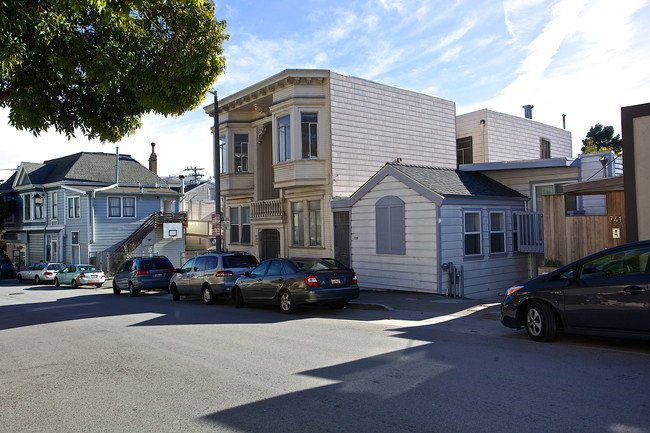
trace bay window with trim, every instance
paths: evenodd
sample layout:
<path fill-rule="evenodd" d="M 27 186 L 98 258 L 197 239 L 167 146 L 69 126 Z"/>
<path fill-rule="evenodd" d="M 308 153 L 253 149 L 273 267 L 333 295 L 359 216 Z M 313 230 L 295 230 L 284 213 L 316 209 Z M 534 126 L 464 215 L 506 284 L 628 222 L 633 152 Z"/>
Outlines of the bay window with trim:
<path fill-rule="evenodd" d="M 249 154 L 249 149 L 248 134 L 234 134 L 234 172 L 249 172 L 248 164 Z"/>
<path fill-rule="evenodd" d="M 490 253 L 494 254 L 497 253 L 505 253 L 506 251 L 505 212 L 501 211 L 493 211 L 489 213 L 490 244 Z"/>
<path fill-rule="evenodd" d="M 44 217 L 44 196 L 38 193 L 33 196 L 34 212 L 34 219 L 43 219 Z"/>
<path fill-rule="evenodd" d="M 481 211 L 463 211 L 463 227 L 464 249 L 464 256 L 477 256 L 482 254 L 481 239 Z"/>
<path fill-rule="evenodd" d="M 302 159 L 314 159 L 318 158 L 318 113 L 303 112 L 301 115 L 301 129 Z"/>

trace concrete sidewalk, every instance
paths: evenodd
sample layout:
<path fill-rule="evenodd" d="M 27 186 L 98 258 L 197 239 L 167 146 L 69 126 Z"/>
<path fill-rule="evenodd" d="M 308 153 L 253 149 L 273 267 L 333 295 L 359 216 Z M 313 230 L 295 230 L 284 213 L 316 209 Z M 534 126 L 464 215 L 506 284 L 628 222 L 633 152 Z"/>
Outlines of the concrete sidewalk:
<path fill-rule="evenodd" d="M 412 311 L 429 312 L 441 314 L 450 314 L 456 312 L 460 308 L 468 308 L 483 304 L 499 304 L 504 297 L 498 295 L 483 299 L 452 298 L 434 294 L 411 292 L 396 291 L 362 290 L 358 298 L 349 302 L 348 308 L 390 311 Z"/>

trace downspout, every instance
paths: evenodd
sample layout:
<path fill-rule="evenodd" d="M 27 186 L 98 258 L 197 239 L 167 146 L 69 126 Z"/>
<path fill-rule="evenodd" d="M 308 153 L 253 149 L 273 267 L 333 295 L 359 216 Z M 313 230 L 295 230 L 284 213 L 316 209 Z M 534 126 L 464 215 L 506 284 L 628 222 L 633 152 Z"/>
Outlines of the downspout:
<path fill-rule="evenodd" d="M 441 276 L 442 262 L 441 232 L 442 225 L 441 212 L 441 205 L 436 204 L 437 222 L 437 250 L 438 264 L 436 272 L 437 284 L 437 291 L 439 294 L 443 294 L 442 289 L 442 280 Z"/>
<path fill-rule="evenodd" d="M 44 249 L 43 253 L 44 262 L 47 262 L 47 237 L 46 232 L 48 224 L 47 206 L 48 204 L 46 198 L 46 194 L 44 186 L 42 187 L 43 195 L 43 214 L 45 222 L 44 229 L 43 228 L 44 240 Z"/>

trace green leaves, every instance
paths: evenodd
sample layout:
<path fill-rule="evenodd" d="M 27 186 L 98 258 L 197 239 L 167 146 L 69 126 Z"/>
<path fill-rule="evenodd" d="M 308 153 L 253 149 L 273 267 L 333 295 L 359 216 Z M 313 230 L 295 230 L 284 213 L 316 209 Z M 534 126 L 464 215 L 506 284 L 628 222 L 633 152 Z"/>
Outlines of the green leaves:
<path fill-rule="evenodd" d="M 0 0 L 0 107 L 10 107 L 10 123 L 17 128 L 30 130 L 35 134 L 53 128 L 71 138 L 77 129 L 90 138 L 98 138 L 103 141 L 117 141 L 139 128 L 142 115 L 152 112 L 167 115 L 179 115 L 196 107 L 224 69 L 223 44 L 228 38 L 225 21 L 218 21 L 214 16 L 214 4 L 208 0 L 172 1 L 76 0 Z"/>

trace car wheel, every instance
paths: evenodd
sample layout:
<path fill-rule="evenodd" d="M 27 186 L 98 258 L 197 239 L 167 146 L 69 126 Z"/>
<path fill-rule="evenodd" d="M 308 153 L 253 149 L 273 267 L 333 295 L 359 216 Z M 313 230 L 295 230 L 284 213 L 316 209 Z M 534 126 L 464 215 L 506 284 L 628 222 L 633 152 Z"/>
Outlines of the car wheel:
<path fill-rule="evenodd" d="M 203 298 L 206 304 L 210 305 L 214 303 L 215 301 L 215 297 L 209 285 L 206 285 L 203 289 Z"/>
<path fill-rule="evenodd" d="M 115 281 L 114 280 L 112 284 L 113 292 L 115 295 L 119 295 L 121 291 L 118 287 Z"/>
<path fill-rule="evenodd" d="M 36 285 L 40 284 L 40 279 L 37 275 L 36 277 L 35 275 L 34 282 Z"/>
<path fill-rule="evenodd" d="M 72 289 L 77 289 L 78 287 L 77 281 L 73 279 L 71 283 Z"/>
<path fill-rule="evenodd" d="M 129 282 L 129 292 L 130 296 L 134 297 L 138 295 L 139 291 L 135 289 L 132 282 Z"/>
<path fill-rule="evenodd" d="M 97 287 L 95 288 L 101 288 L 102 286 L 102 284 L 98 283 L 94 285 Z"/>
<path fill-rule="evenodd" d="M 54 282 L 54 286 L 56 287 L 60 287 L 60 283 L 57 277 L 56 279 L 55 277 Z"/>
<path fill-rule="evenodd" d="M 170 291 L 172 295 L 172 300 L 175 301 L 179 301 L 180 299 L 180 295 L 178 291 L 177 286 L 174 284 L 172 284 L 170 290 Z"/>
<path fill-rule="evenodd" d="M 279 295 L 279 302 L 281 310 L 286 314 L 291 314 L 296 311 L 296 307 L 292 297 L 290 293 L 287 289 L 283 289 Z"/>
<path fill-rule="evenodd" d="M 537 301 L 533 301 L 526 307 L 526 330 L 529 336 L 532 340 L 541 342 L 546 341 L 552 341 L 555 337 L 557 332 L 555 316 L 550 306 L 546 303 Z"/>
<path fill-rule="evenodd" d="M 333 309 L 341 309 L 343 308 L 347 305 L 347 301 L 343 301 L 345 302 L 341 302 L 330 304 L 329 303 L 329 307 Z"/>
<path fill-rule="evenodd" d="M 242 293 L 239 287 L 234 287 L 233 290 L 233 297 L 234 303 L 236 308 L 243 308 L 244 304 L 243 294 Z"/>
<path fill-rule="evenodd" d="M 22 284 L 23 280 L 21 275 L 18 275 L 17 278 L 17 282 L 20 284 Z"/>

